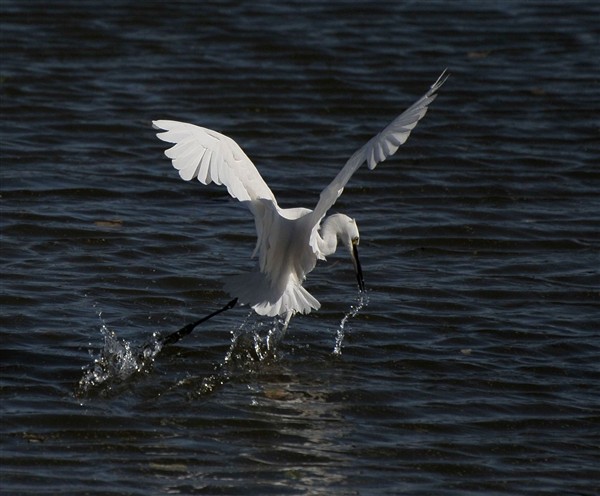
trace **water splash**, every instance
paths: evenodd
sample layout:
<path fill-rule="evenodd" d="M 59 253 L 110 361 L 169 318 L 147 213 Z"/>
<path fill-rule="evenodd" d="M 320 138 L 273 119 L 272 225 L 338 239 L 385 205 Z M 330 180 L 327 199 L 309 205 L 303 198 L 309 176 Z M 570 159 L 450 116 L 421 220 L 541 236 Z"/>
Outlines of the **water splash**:
<path fill-rule="evenodd" d="M 75 390 L 75 396 L 82 397 L 99 394 L 104 395 L 114 392 L 117 387 L 138 374 L 148 372 L 153 364 L 157 355 L 162 351 L 165 341 L 158 331 L 154 333 L 149 341 L 140 346 L 118 337 L 115 331 L 110 329 L 102 317 L 102 312 L 97 312 L 101 323 L 100 330 L 104 343 L 99 352 L 89 351 L 94 361 L 83 368 L 83 374 Z M 271 319 L 260 318 L 253 310 L 238 328 L 231 333 L 231 345 L 222 362 L 216 366 L 216 374 L 203 378 L 198 394 L 203 395 L 211 392 L 226 382 L 233 376 L 240 373 L 252 372 L 259 364 L 277 359 L 278 345 L 284 333 L 284 320 L 279 318 Z M 198 378 L 188 378 L 184 382 L 194 381 Z"/>
<path fill-rule="evenodd" d="M 231 381 L 261 373 L 265 368 L 279 361 L 280 357 L 279 343 L 284 334 L 284 319 L 279 318 L 269 319 L 259 316 L 252 310 L 241 325 L 231 333 L 231 345 L 222 362 L 215 367 L 216 373 L 203 377 L 189 377 L 179 385 L 188 387 L 192 384 L 196 384 L 190 396 L 194 398 L 203 397 L 213 393 L 221 387 Z"/>
<path fill-rule="evenodd" d="M 151 340 L 142 346 L 135 346 L 128 341 L 117 337 L 116 333 L 107 326 L 100 313 L 99 316 L 102 322 L 100 331 L 104 339 L 104 344 L 99 354 L 90 365 L 84 367 L 83 375 L 79 382 L 75 392 L 76 396 L 85 396 L 95 391 L 100 392 L 110 391 L 114 385 L 122 383 L 134 375 L 148 369 L 162 348 L 162 344 L 157 333 L 153 334 Z M 89 354 L 93 356 L 91 349 Z"/>
<path fill-rule="evenodd" d="M 337 331 L 336 336 L 334 348 L 332 353 L 337 356 L 341 355 L 342 351 L 342 343 L 344 338 L 345 332 L 345 326 L 349 318 L 354 318 L 362 308 L 366 307 L 369 303 L 369 299 L 366 291 L 359 291 L 357 297 L 356 304 L 351 306 L 349 311 L 345 314 L 341 321 Z"/>
<path fill-rule="evenodd" d="M 224 364 L 232 364 L 235 362 L 261 362 L 269 359 L 275 357 L 278 345 L 283 337 L 285 333 L 283 329 L 284 325 L 284 319 L 277 317 L 271 320 L 266 320 L 257 315 L 254 311 L 251 311 L 239 328 L 231 332 L 231 345 L 229 350 L 224 359 Z"/>
<path fill-rule="evenodd" d="M 108 394 L 118 385 L 122 384 L 137 374 L 149 371 L 157 356 L 163 348 L 165 338 L 155 331 L 147 343 L 140 346 L 121 338 L 103 321 L 101 312 L 98 312 L 101 323 L 100 331 L 104 341 L 103 347 L 90 365 L 83 367 L 83 375 L 76 388 L 75 395 L 81 397 L 96 394 Z M 222 362 L 216 366 L 216 373 L 203 379 L 197 394 L 202 395 L 209 393 L 225 383 L 232 377 L 240 373 L 252 373 L 263 364 L 277 361 L 280 357 L 280 344 L 286 332 L 285 318 L 266 319 L 251 311 L 242 324 L 231 333 L 231 345 Z M 356 302 L 341 320 L 336 336 L 333 354 L 340 355 L 347 321 L 357 315 L 359 311 L 368 304 L 367 292 L 359 292 Z M 90 355 L 94 358 L 94 353 L 90 349 Z"/>

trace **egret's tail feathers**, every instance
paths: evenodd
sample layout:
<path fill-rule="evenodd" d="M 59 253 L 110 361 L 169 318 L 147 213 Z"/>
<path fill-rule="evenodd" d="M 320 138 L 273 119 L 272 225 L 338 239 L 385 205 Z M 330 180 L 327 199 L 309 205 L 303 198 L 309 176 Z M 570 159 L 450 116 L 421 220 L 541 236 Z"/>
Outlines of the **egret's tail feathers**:
<path fill-rule="evenodd" d="M 289 311 L 306 314 L 321 307 L 319 301 L 300 285 L 290 280 L 282 293 L 273 289 L 264 274 L 257 272 L 250 272 L 226 278 L 224 288 L 231 295 L 238 298 L 240 303 L 248 304 L 260 315 L 271 316 L 284 315 Z"/>

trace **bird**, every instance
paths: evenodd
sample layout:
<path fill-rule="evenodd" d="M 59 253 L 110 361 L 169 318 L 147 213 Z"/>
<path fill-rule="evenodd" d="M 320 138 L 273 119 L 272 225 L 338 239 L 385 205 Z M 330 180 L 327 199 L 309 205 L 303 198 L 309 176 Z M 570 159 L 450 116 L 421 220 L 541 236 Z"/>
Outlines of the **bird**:
<path fill-rule="evenodd" d="M 205 185 L 212 183 L 225 186 L 230 196 L 247 206 L 254 217 L 257 239 L 252 258 L 258 258 L 254 270 L 225 278 L 224 289 L 235 299 L 217 313 L 238 303 L 249 305 L 258 315 L 284 318 L 284 332 L 292 316 L 298 313 L 307 314 L 320 308 L 320 302 L 303 287 L 307 275 L 313 270 L 318 262 L 335 253 L 340 243 L 348 252 L 354 265 L 359 291 L 364 292 L 365 286 L 358 254 L 360 238 L 356 220 L 344 214 L 338 213 L 326 216 L 341 194 L 353 174 L 365 163 L 371 170 L 396 152 L 400 145 L 404 144 L 417 124 L 426 114 L 438 91 L 449 76 L 445 69 L 426 93 L 353 154 L 330 184 L 323 189 L 313 209 L 299 207 L 293 208 L 280 208 L 273 193 L 248 156 L 233 139 L 216 131 L 188 123 L 171 120 L 156 120 L 151 121 L 159 139 L 173 145 L 164 152 L 183 180 L 188 181 L 195 179 Z"/>

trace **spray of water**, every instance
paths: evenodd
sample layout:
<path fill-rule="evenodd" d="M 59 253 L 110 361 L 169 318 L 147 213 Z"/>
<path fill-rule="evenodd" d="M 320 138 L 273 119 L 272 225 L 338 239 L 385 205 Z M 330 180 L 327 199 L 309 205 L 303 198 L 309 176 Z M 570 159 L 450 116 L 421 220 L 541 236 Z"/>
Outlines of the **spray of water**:
<path fill-rule="evenodd" d="M 154 333 L 149 341 L 140 346 L 118 337 L 105 323 L 100 312 L 99 317 L 101 321 L 100 332 L 104 340 L 103 347 L 95 358 L 94 353 L 89 351 L 94 361 L 83 369 L 83 375 L 78 384 L 76 391 L 76 396 L 86 396 L 90 394 L 108 392 L 117 384 L 121 384 L 136 375 L 150 370 L 157 356 L 162 350 L 164 341 L 158 333 Z M 231 345 L 222 363 L 218 365 L 216 373 L 203 379 L 199 394 L 210 393 L 218 386 L 228 381 L 235 373 L 252 371 L 257 365 L 280 358 L 279 345 L 285 333 L 284 319 L 276 317 L 274 320 L 261 318 L 251 311 L 241 325 L 231 333 Z M 346 325 L 349 319 L 355 317 L 361 309 L 368 305 L 368 297 L 365 291 L 360 291 L 356 301 L 344 315 L 337 330 L 333 355 L 341 355 Z"/>
<path fill-rule="evenodd" d="M 265 319 L 258 316 L 252 311 L 238 328 L 231 332 L 231 345 L 223 360 L 216 368 L 215 373 L 201 379 L 200 385 L 196 387 L 193 397 L 201 397 L 212 393 L 232 379 L 259 372 L 264 365 L 280 359 L 278 345 L 283 335 L 281 331 L 284 324 L 283 319 Z M 189 386 L 190 382 L 197 384 L 198 378 L 188 378 L 185 383 Z"/>
<path fill-rule="evenodd" d="M 335 345 L 334 344 L 333 354 L 337 356 L 341 355 L 342 351 L 342 345 L 345 333 L 345 327 L 348 319 L 355 317 L 361 309 L 367 306 L 369 301 L 366 291 L 359 291 L 358 294 L 356 303 L 350 307 L 350 311 L 346 312 L 340 323 L 336 334 Z"/>
<path fill-rule="evenodd" d="M 231 364 L 237 361 L 246 362 L 260 362 L 276 357 L 277 347 L 284 334 L 282 330 L 284 322 L 282 318 L 266 319 L 262 318 L 253 311 L 251 311 L 239 328 L 231 332 L 231 345 L 229 350 L 225 357 L 224 364 Z"/>
<path fill-rule="evenodd" d="M 98 356 L 94 358 L 92 363 L 83 369 L 83 375 L 78 384 L 76 391 L 76 396 L 84 396 L 94 391 L 110 390 L 116 384 L 124 382 L 132 376 L 148 369 L 153 362 L 156 356 L 163 349 L 157 333 L 153 334 L 151 340 L 142 346 L 136 346 L 126 340 L 118 338 L 115 332 L 109 328 L 103 320 L 100 312 L 101 326 L 100 331 L 104 341 L 103 346 Z M 93 356 L 91 349 L 89 353 Z"/>
<path fill-rule="evenodd" d="M 82 397 L 97 394 L 105 394 L 136 375 L 150 370 L 157 356 L 163 349 L 164 340 L 159 333 L 154 333 L 149 341 L 140 346 L 119 337 L 103 320 L 101 312 L 98 313 L 101 322 L 100 331 L 103 338 L 103 346 L 95 357 L 95 351 L 89 350 L 93 359 L 92 363 L 84 367 L 82 376 L 75 391 L 76 396 Z M 231 345 L 222 363 L 218 365 L 216 374 L 203 378 L 199 394 L 209 393 L 227 381 L 232 374 L 250 370 L 257 364 L 277 358 L 277 346 L 283 335 L 282 331 L 283 319 L 266 320 L 251 312 L 241 325 L 231 333 Z"/>

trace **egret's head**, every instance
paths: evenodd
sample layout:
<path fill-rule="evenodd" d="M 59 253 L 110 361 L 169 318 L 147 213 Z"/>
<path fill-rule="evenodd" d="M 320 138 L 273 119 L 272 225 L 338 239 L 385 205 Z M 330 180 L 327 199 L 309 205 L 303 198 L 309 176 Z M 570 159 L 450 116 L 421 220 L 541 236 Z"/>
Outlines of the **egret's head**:
<path fill-rule="evenodd" d="M 358 255 L 358 246 L 360 241 L 360 237 L 357 225 L 355 220 L 343 214 L 334 214 L 327 219 L 326 222 L 338 238 L 349 251 L 354 265 L 358 284 L 360 290 L 364 292 L 365 288 L 362 271 Z"/>

